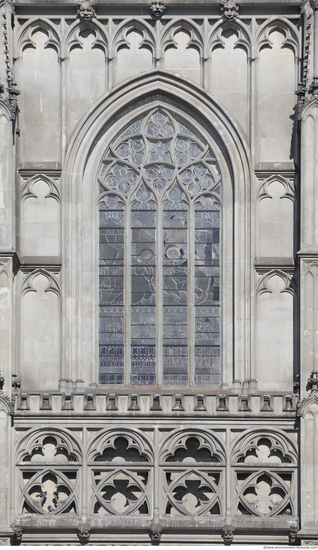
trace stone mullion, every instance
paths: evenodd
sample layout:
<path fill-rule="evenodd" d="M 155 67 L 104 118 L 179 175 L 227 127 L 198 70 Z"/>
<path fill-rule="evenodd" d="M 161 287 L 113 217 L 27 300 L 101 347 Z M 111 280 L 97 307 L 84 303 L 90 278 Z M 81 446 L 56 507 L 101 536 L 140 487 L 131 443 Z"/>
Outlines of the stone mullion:
<path fill-rule="evenodd" d="M 188 302 L 189 306 L 188 317 L 188 330 L 189 348 L 188 352 L 189 356 L 189 384 L 190 386 L 194 385 L 195 369 L 195 229 L 194 206 L 192 200 L 189 205 L 188 214 L 189 218 L 188 251 Z"/>
<path fill-rule="evenodd" d="M 163 205 L 161 201 L 158 201 L 157 210 L 157 233 L 156 238 L 157 244 L 157 248 L 156 252 L 157 256 L 156 260 L 157 268 L 156 292 L 157 314 L 156 339 L 156 354 L 157 376 L 157 385 L 161 385 L 163 377 L 163 284 L 164 280 L 163 273 L 163 249 L 162 245 L 163 237 L 162 233 L 163 231 L 162 227 Z"/>
<path fill-rule="evenodd" d="M 130 220 L 131 202 L 126 204 L 125 213 L 124 260 L 124 276 L 125 280 L 124 285 L 124 304 L 125 326 L 125 338 L 124 359 L 125 381 L 126 386 L 130 386 L 131 363 L 131 233 Z"/>

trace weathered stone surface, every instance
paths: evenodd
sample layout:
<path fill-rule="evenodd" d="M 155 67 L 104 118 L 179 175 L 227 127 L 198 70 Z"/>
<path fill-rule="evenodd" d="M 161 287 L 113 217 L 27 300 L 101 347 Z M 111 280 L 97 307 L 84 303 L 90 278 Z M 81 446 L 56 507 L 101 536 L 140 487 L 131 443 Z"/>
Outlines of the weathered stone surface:
<path fill-rule="evenodd" d="M 134 1 L 128 0 L 0 0 L 0 368 L 0 426 L 2 449 L 0 456 L 0 544 L 227 544 L 314 544 L 318 528 L 317 477 L 317 313 L 318 233 L 317 229 L 318 25 L 317 2 L 294 0 L 201 0 Z"/>

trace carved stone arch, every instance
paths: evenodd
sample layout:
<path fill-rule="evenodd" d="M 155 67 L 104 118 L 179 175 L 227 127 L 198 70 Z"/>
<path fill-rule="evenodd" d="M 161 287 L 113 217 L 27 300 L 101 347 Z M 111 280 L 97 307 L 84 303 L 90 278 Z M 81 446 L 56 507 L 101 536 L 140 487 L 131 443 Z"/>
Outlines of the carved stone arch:
<path fill-rule="evenodd" d="M 296 443 L 291 439 L 281 430 L 273 430 L 269 428 L 261 428 L 250 432 L 246 430 L 244 433 L 237 436 L 231 446 L 231 464 L 244 462 L 249 453 L 255 452 L 260 444 L 264 440 L 268 440 L 269 444 L 269 455 L 265 462 L 263 462 L 261 460 L 255 461 L 259 464 L 266 464 L 269 466 L 274 466 L 277 461 L 277 456 L 279 462 L 295 466 L 297 464 L 298 456 Z M 275 460 L 271 460 L 271 452 L 273 456 L 277 455 Z"/>
<path fill-rule="evenodd" d="M 112 40 L 111 45 L 111 55 L 114 56 L 120 47 L 124 46 L 129 47 L 129 43 L 130 44 L 128 35 L 130 31 L 135 30 L 141 33 L 142 37 L 140 47 L 146 47 L 151 50 L 152 55 L 154 56 L 157 48 L 156 39 L 153 29 L 146 21 L 133 18 L 123 21 L 117 28 Z"/>
<path fill-rule="evenodd" d="M 270 39 L 270 33 L 276 30 L 280 31 L 284 34 L 285 38 L 283 42 L 282 47 L 287 46 L 292 49 L 296 58 L 300 57 L 299 56 L 299 47 L 300 49 L 299 40 L 299 35 L 297 29 L 286 18 L 279 16 L 280 17 L 272 16 L 266 21 L 262 24 L 258 30 L 256 37 L 256 48 L 258 53 L 263 46 L 272 46 L 272 42 Z"/>
<path fill-rule="evenodd" d="M 125 462 L 127 463 L 134 462 L 153 463 L 154 459 L 154 452 L 150 443 L 143 433 L 139 430 L 132 430 L 125 428 L 120 428 L 116 429 L 110 429 L 97 436 L 90 442 L 87 453 L 87 458 L 90 464 L 102 461 L 103 462 L 112 462 L 116 461 L 116 452 L 118 456 L 122 455 L 120 461 L 121 463 Z M 113 455 L 112 459 L 107 460 L 106 452 L 109 452 L 110 456 Z M 124 441 L 120 441 L 120 446 L 118 440 L 126 440 Z M 137 459 L 139 454 L 140 460 Z M 125 452 L 127 457 L 125 460 Z"/>
<path fill-rule="evenodd" d="M 6 414 L 11 416 L 14 412 L 14 401 L 10 400 L 11 399 L 7 396 L 0 395 L 0 411 L 4 411 Z"/>
<path fill-rule="evenodd" d="M 186 459 L 186 455 L 189 454 L 189 459 L 191 454 L 197 455 L 197 459 L 193 456 L 193 462 L 200 462 L 217 464 L 224 464 L 226 459 L 226 453 L 224 444 L 214 433 L 201 429 L 194 429 L 189 428 L 185 430 L 180 430 L 178 429 L 166 436 L 160 444 L 159 457 L 160 463 L 166 462 L 170 462 L 169 458 L 173 457 L 178 450 L 183 450 Z M 189 450 L 189 440 L 197 440 L 196 443 L 193 441 L 193 450 Z M 204 458 L 204 460 L 200 460 L 200 455 Z M 174 458 L 172 461 L 175 462 Z"/>
<path fill-rule="evenodd" d="M 301 110 L 300 118 L 304 123 L 306 120 L 311 118 L 314 123 L 317 120 L 318 116 L 318 97 L 317 99 L 316 97 L 306 103 L 302 111 Z"/>
<path fill-rule="evenodd" d="M 24 463 L 29 461 L 28 458 L 34 463 L 45 464 L 45 460 L 31 460 L 37 451 L 38 457 L 44 449 L 45 451 L 46 439 L 55 440 L 56 451 L 55 456 L 58 456 L 58 452 L 63 450 L 66 460 L 54 460 L 50 459 L 49 462 L 58 465 L 62 463 L 73 462 L 80 464 L 82 461 L 82 453 L 81 444 L 74 434 L 58 428 L 40 428 L 35 430 L 31 429 L 20 438 L 17 443 L 15 454 L 17 463 Z M 52 451 L 49 458 L 54 454 Z"/>
<path fill-rule="evenodd" d="M 21 291 L 22 296 L 29 292 L 38 292 L 34 286 L 34 280 L 39 276 L 44 277 L 47 281 L 47 287 L 45 292 L 52 292 L 59 297 L 60 295 L 60 288 L 59 284 L 57 280 L 52 273 L 50 273 L 42 268 L 40 268 L 33 271 L 28 275 L 25 278 L 22 284 Z"/>
<path fill-rule="evenodd" d="M 81 39 L 80 34 L 83 30 L 88 30 L 92 31 L 95 35 L 95 40 L 91 47 L 97 46 L 101 47 L 104 51 L 106 58 L 108 55 L 108 46 L 109 48 L 107 33 L 106 35 L 105 28 L 96 20 L 92 21 L 86 21 L 82 22 L 76 21 L 72 24 L 68 30 L 64 40 L 64 55 L 68 56 L 72 47 L 75 46 L 84 47 Z"/>
<path fill-rule="evenodd" d="M 60 195 L 60 191 L 56 183 L 50 178 L 44 174 L 37 174 L 26 181 L 22 187 L 20 194 L 21 199 L 25 200 L 30 197 L 36 197 L 37 195 L 33 192 L 33 188 L 35 184 L 39 181 L 44 181 L 47 185 L 49 189 L 48 193 L 46 194 L 45 198 L 50 198 L 48 197 L 55 199 L 59 204 L 61 199 Z"/>
<path fill-rule="evenodd" d="M 90 220 L 85 226 L 90 233 L 85 237 L 94 242 L 98 242 L 97 230 L 98 224 L 95 212 L 96 198 L 92 192 L 92 181 L 96 181 L 96 194 L 98 190 L 99 163 L 105 153 L 105 143 L 111 143 L 119 134 L 129 121 L 137 119 L 150 106 L 166 105 L 172 107 L 174 112 L 186 114 L 187 123 L 196 130 L 199 126 L 203 136 L 213 149 L 222 175 L 223 204 L 229 205 L 224 210 L 224 248 L 233 268 L 233 275 L 231 270 L 224 271 L 226 277 L 231 277 L 227 282 L 230 291 L 227 298 L 231 307 L 226 308 L 227 323 L 234 323 L 239 333 L 249 331 L 249 317 L 248 306 L 244 305 L 244 311 L 232 317 L 233 303 L 239 310 L 245 301 L 233 301 L 230 297 L 232 290 L 232 274 L 236 280 L 235 288 L 240 288 L 240 279 L 244 276 L 244 281 L 251 281 L 247 274 L 252 267 L 248 232 L 243 229 L 243 225 L 250 219 L 250 208 L 249 204 L 251 175 L 250 152 L 244 136 L 234 117 L 198 85 L 188 80 L 163 70 L 153 70 L 145 74 L 136 76 L 114 88 L 112 92 L 101 97 L 83 117 L 76 127 L 68 145 L 62 178 L 70 194 L 72 189 L 83 197 L 84 211 L 77 210 L 75 214 L 79 224 L 83 215 Z M 241 262 L 240 269 L 236 269 L 232 249 L 232 236 L 234 231 L 238 237 L 237 245 L 246 257 L 243 275 Z M 243 379 L 245 368 L 249 369 L 249 348 L 243 348 L 242 357 L 235 362 L 237 368 L 236 379 Z M 64 231 L 71 247 L 78 246 L 82 236 L 79 232 L 75 232 L 65 224 Z M 71 274 L 72 256 L 69 256 L 64 274 L 65 293 L 71 289 L 73 284 Z M 86 376 L 96 381 L 97 349 L 92 349 L 89 374 L 86 368 Z M 90 298 L 81 293 L 79 301 L 86 299 L 92 304 L 96 300 L 97 292 L 97 278 L 89 288 Z M 232 361 L 226 359 L 223 372 L 223 379 L 228 384 L 232 384 Z M 87 254 L 93 256 L 84 261 L 96 262 L 97 249 L 93 252 L 84 247 L 82 262 Z M 229 351 L 232 347 L 232 340 L 229 336 L 226 357 L 230 358 Z M 233 204 L 237 205 L 237 216 L 233 216 Z M 65 208 L 72 208 L 70 204 L 66 196 Z M 244 285 L 244 291 L 248 292 L 248 286 Z M 92 341 L 96 341 L 96 336 L 92 336 Z"/>
<path fill-rule="evenodd" d="M 225 21 L 219 20 L 215 24 L 210 31 L 207 38 L 207 45 L 209 50 L 213 49 L 215 46 L 219 46 L 224 47 L 224 39 L 222 36 L 224 30 L 231 30 L 236 33 L 238 37 L 235 43 L 234 47 L 240 46 L 246 50 L 248 56 L 252 55 L 251 54 L 252 48 L 252 39 L 251 34 L 249 29 L 242 21 L 238 20 Z"/>
<path fill-rule="evenodd" d="M 30 45 L 35 47 L 35 43 L 32 39 L 32 35 L 38 30 L 42 30 L 46 32 L 48 36 L 48 40 L 45 42 L 45 46 L 51 45 L 57 52 L 59 56 L 61 52 L 61 38 L 59 30 L 55 27 L 49 19 L 40 17 L 42 18 L 31 18 L 23 25 L 19 31 L 16 43 L 17 45 L 17 53 L 16 57 L 20 56 L 25 46 Z"/>
<path fill-rule="evenodd" d="M 0 9 L 3 10 L 4 13 L 14 13 L 14 7 L 13 3 L 9 0 L 1 0 L 0 3 Z"/>
<path fill-rule="evenodd" d="M 272 175 L 261 183 L 257 192 L 257 199 L 259 203 L 266 198 L 272 198 L 271 194 L 269 190 L 270 185 L 275 182 L 278 182 L 282 184 L 284 188 L 284 194 L 280 197 L 281 199 L 285 198 L 289 199 L 294 203 L 295 193 L 295 189 L 289 180 L 283 176 L 278 174 L 279 175 Z"/>
<path fill-rule="evenodd" d="M 2 118 L 6 120 L 8 123 L 11 119 L 12 114 L 9 107 L 9 106 L 6 101 L 0 99 L 0 124 Z"/>
<path fill-rule="evenodd" d="M 283 293 L 285 292 L 290 294 L 293 296 L 295 292 L 295 284 L 292 278 L 292 274 L 283 271 L 279 269 L 274 269 L 269 271 L 269 272 L 262 276 L 257 285 L 256 291 L 256 295 L 259 296 L 265 293 L 272 293 L 272 290 L 268 287 L 268 283 L 270 279 L 274 277 L 278 277 L 282 280 L 284 284 L 284 288 L 279 292 Z"/>
<path fill-rule="evenodd" d="M 172 20 L 163 30 L 161 34 L 160 41 L 160 48 L 163 53 L 169 46 L 176 47 L 176 42 L 174 36 L 179 32 L 183 30 L 190 34 L 190 38 L 187 44 L 187 47 L 195 47 L 199 51 L 201 58 L 204 53 L 204 45 L 201 28 L 193 21 L 186 18 L 178 20 Z"/>

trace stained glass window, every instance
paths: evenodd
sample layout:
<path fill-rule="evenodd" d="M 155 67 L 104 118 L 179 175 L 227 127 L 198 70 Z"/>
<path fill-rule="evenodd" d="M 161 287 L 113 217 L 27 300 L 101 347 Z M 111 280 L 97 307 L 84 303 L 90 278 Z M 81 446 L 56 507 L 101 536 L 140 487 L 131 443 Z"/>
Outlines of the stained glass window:
<path fill-rule="evenodd" d="M 103 159 L 99 177 L 100 195 L 99 226 L 100 243 L 99 260 L 99 380 L 101 384 L 116 384 L 179 386 L 191 384 L 198 385 L 218 385 L 220 381 L 220 250 L 221 178 L 217 162 L 209 145 L 197 129 L 164 108 L 157 108 L 125 128 L 109 146 Z"/>

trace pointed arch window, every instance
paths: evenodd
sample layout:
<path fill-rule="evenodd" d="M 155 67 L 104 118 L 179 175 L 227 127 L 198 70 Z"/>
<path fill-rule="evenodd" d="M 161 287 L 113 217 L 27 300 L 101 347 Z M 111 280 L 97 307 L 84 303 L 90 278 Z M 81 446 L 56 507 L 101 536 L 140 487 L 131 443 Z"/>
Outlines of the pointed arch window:
<path fill-rule="evenodd" d="M 188 122 L 165 108 L 159 107 L 130 124 L 110 143 L 103 158 L 99 176 L 100 196 L 99 225 L 100 244 L 99 255 L 99 378 L 100 384 L 162 385 L 171 386 L 194 385 L 218 385 L 220 381 L 220 244 L 221 176 L 213 151 L 201 133 Z"/>

